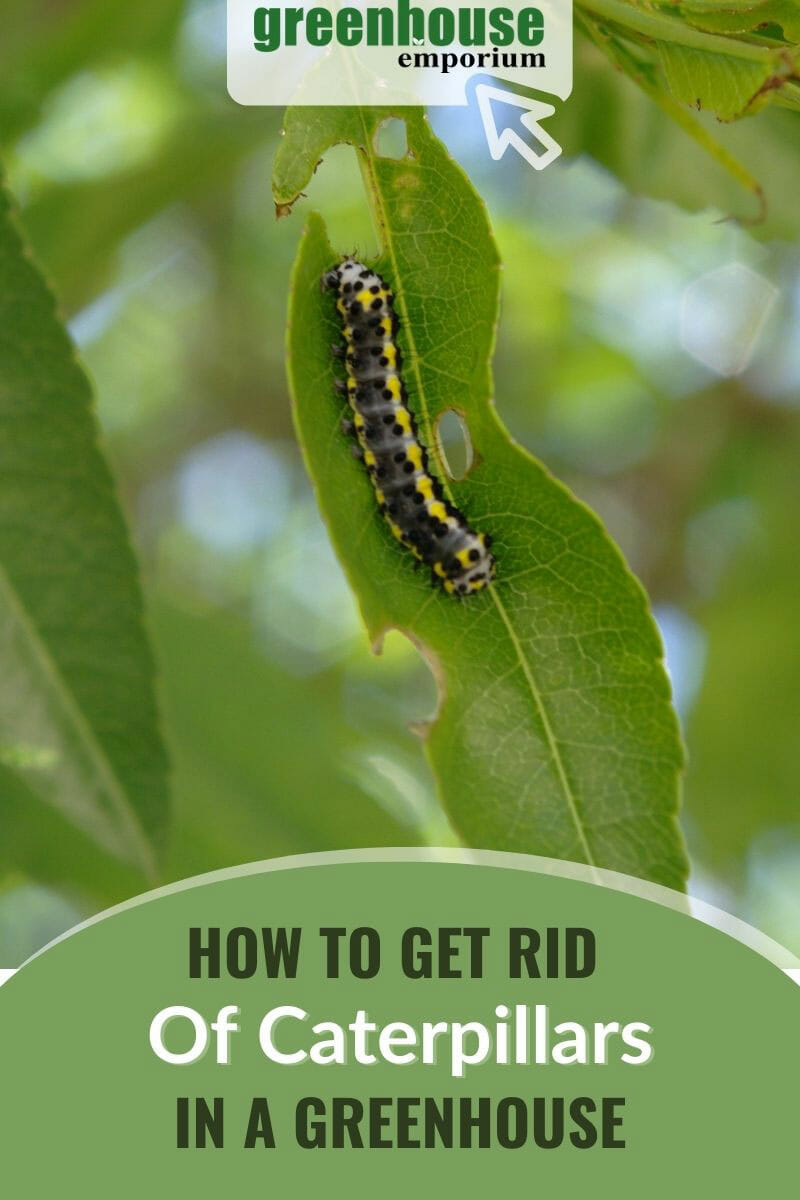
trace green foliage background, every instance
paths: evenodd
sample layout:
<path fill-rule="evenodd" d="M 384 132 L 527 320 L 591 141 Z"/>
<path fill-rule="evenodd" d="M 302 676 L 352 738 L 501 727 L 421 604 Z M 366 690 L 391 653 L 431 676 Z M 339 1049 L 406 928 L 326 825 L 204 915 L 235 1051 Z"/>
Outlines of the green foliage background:
<path fill-rule="evenodd" d="M 113 23 L 98 0 L 7 5 L 1 49 L 0 144 L 24 234 L 54 291 L 96 390 L 98 415 L 142 568 L 142 585 L 157 664 L 164 737 L 172 759 L 172 830 L 160 871 L 166 879 L 271 855 L 348 846 L 454 840 L 418 741 L 406 725 L 431 715 L 436 691 L 427 668 L 407 641 L 391 634 L 381 660 L 373 659 L 298 456 L 285 380 L 284 328 L 291 266 L 310 207 L 324 211 L 334 247 L 373 255 L 378 249 L 353 152 L 335 147 L 288 219 L 274 222 L 268 187 L 281 114 L 237 108 L 224 94 L 224 6 L 214 0 L 144 0 Z M 553 124 L 566 157 L 540 177 L 511 161 L 491 164 L 470 110 L 433 113 L 433 124 L 486 199 L 504 267 L 494 390 L 500 415 L 518 440 L 600 514 L 646 589 L 662 626 L 689 753 L 685 823 L 692 853 L 693 887 L 797 948 L 798 760 L 796 743 L 800 650 L 796 632 L 800 269 L 797 241 L 800 144 L 793 77 L 796 5 L 671 4 L 641 9 L 602 0 L 579 6 L 575 93 Z M 0 778 L 0 964 L 10 965 L 79 916 L 147 886 L 147 875 L 34 794 L 20 795 L 17 772 Z M 747 362 L 706 367 L 696 357 L 743 340 L 734 301 L 750 287 L 767 317 Z M 739 50 L 674 40 L 679 27 L 767 50 L 738 72 Z M 721 217 L 759 213 L 763 192 L 766 218 L 748 231 Z M 699 113 L 687 106 L 696 68 L 707 83 Z M 641 32 L 642 15 L 673 23 L 672 33 Z M 145 791 L 158 809 L 162 765 Z M 152 735 L 145 682 L 141 733 Z M 18 448 L 4 437 L 4 467 Z M 124 603 L 138 611 L 135 580 Z M 6 707 L 17 697 L 4 673 Z"/>

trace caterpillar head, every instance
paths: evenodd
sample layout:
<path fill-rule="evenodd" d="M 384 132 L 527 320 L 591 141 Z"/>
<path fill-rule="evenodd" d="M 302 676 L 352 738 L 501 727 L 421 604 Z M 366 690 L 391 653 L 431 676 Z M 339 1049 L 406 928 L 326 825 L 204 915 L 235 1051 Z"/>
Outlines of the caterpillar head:
<path fill-rule="evenodd" d="M 378 277 L 362 263 L 353 257 L 346 257 L 338 264 L 325 273 L 322 278 L 323 289 L 333 290 L 343 293 L 347 293 L 365 285 L 364 280 L 371 282 Z"/>

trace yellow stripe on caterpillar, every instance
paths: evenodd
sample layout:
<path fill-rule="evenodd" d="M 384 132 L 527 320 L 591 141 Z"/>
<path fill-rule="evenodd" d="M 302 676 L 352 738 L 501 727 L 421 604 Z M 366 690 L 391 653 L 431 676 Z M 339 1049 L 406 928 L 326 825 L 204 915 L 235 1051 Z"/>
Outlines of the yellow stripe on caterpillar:
<path fill-rule="evenodd" d="M 407 435 L 411 435 L 411 423 L 410 416 L 407 410 L 402 407 L 397 407 L 394 412 L 395 420 L 395 426 L 399 426 L 403 433 Z"/>

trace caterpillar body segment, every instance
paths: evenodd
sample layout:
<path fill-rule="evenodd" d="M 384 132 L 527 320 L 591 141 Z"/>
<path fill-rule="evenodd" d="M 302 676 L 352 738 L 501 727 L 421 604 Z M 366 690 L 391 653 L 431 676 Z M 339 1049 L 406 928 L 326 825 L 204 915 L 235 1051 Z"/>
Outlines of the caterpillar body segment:
<path fill-rule="evenodd" d="M 353 429 L 380 508 L 393 535 L 421 562 L 430 566 L 433 578 L 449 595 L 464 596 L 483 590 L 495 576 L 495 561 L 490 551 L 491 537 L 472 529 L 460 511 L 445 497 L 440 481 L 431 473 L 428 452 L 420 440 L 402 377 L 402 360 L 396 337 L 399 323 L 390 286 L 375 272 L 353 258 L 346 258 L 323 276 L 323 286 L 336 293 L 336 306 L 342 322 L 345 347 L 333 347 L 334 354 L 344 360 L 346 380 L 337 382 L 337 390 L 344 391 L 353 411 Z"/>

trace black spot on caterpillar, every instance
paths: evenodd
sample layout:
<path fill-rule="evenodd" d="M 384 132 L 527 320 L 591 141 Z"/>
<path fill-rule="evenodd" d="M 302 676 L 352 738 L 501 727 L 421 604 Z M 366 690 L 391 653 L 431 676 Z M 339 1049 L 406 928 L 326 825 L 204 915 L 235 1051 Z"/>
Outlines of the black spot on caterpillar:
<path fill-rule="evenodd" d="M 431 566 L 433 579 L 449 594 L 464 596 L 484 589 L 495 576 L 495 561 L 490 552 L 491 538 L 472 529 L 461 512 L 445 498 L 441 483 L 430 471 L 427 451 L 420 441 L 401 375 L 401 356 L 396 340 L 398 325 L 392 290 L 378 274 L 349 256 L 323 276 L 323 286 L 337 293 L 337 309 L 342 319 L 345 348 L 333 347 L 334 354 L 344 359 L 347 380 L 337 382 L 338 389 L 345 391 L 354 414 L 352 426 L 381 511 L 395 537 L 423 563 Z"/>

